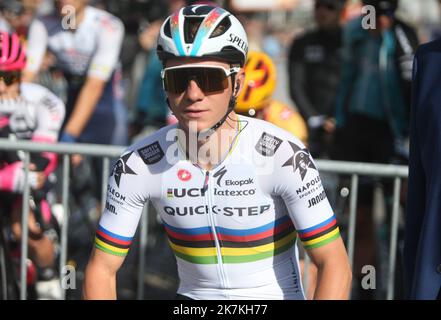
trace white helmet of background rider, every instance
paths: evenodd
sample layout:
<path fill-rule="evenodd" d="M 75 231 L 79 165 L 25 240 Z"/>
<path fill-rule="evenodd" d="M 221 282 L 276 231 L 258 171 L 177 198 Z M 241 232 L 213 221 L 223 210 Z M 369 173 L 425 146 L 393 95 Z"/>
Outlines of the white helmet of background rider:
<path fill-rule="evenodd" d="M 158 39 L 157 53 L 164 66 L 167 60 L 171 58 L 189 57 L 200 58 L 211 58 L 221 60 L 231 64 L 239 64 L 242 68 L 247 57 L 248 47 L 248 42 L 245 30 L 237 18 L 223 8 L 205 5 L 195 5 L 181 8 L 166 19 L 161 28 Z M 216 124 L 208 130 L 210 134 L 220 127 L 234 108 L 235 104 L 235 97 L 233 93 L 232 95 L 226 115 Z M 232 83 L 235 84 L 234 73 L 232 76 Z"/>

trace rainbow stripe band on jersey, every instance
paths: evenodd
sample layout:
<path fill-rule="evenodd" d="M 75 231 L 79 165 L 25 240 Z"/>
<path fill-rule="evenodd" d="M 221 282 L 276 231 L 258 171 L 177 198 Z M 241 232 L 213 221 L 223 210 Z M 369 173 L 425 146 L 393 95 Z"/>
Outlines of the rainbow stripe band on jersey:
<path fill-rule="evenodd" d="M 107 230 L 100 225 L 99 224 L 95 239 L 95 247 L 107 253 L 119 256 L 126 256 L 128 252 L 130 246 L 132 242 L 133 237 L 124 237 L 113 233 Z"/>
<path fill-rule="evenodd" d="M 302 230 L 298 230 L 298 233 L 301 240 L 305 249 L 311 249 L 320 247 L 326 244 L 331 242 L 341 236 L 340 235 L 339 230 L 335 216 L 333 216 L 325 221 L 315 226 Z"/>
<path fill-rule="evenodd" d="M 223 263 L 241 263 L 252 262 L 272 257 L 286 251 L 294 246 L 296 239 L 296 234 L 294 226 L 289 216 L 285 216 L 263 226 L 251 229 L 240 230 L 216 227 L 216 231 L 220 246 Z M 200 264 L 213 264 L 218 263 L 217 253 L 214 239 L 211 228 L 207 226 L 198 228 L 185 229 L 173 227 L 164 222 L 165 228 L 168 235 L 170 244 L 176 256 L 191 263 Z"/>

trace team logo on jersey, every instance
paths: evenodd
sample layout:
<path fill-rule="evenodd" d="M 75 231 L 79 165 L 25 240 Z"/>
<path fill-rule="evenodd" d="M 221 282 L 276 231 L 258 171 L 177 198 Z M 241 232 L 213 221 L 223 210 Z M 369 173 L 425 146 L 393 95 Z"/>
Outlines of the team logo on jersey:
<path fill-rule="evenodd" d="M 273 156 L 280 146 L 283 141 L 283 140 L 280 139 L 265 132 L 264 132 L 259 140 L 256 145 L 255 148 L 258 152 L 264 156 Z"/>
<path fill-rule="evenodd" d="M 302 149 L 295 144 L 291 142 L 289 142 L 289 143 L 292 148 L 294 152 L 294 155 L 285 162 L 282 166 L 283 167 L 288 166 L 292 166 L 295 173 L 298 169 L 302 182 L 309 168 L 311 168 L 317 170 L 313 162 L 307 149 L 306 148 Z"/>
<path fill-rule="evenodd" d="M 158 141 L 137 150 L 141 158 L 144 162 L 145 164 L 150 165 L 154 164 L 158 162 L 164 157 L 164 153 Z"/>
<path fill-rule="evenodd" d="M 192 177 L 191 173 L 188 170 L 182 169 L 180 170 L 179 170 L 177 175 L 180 180 L 185 182 L 190 180 Z"/>
<path fill-rule="evenodd" d="M 113 176 L 118 187 L 120 186 L 120 183 L 122 175 L 125 174 L 136 175 L 136 174 L 127 164 L 128 159 L 129 159 L 133 152 L 130 152 L 119 159 L 113 168 L 112 172 L 110 176 L 111 177 Z"/>

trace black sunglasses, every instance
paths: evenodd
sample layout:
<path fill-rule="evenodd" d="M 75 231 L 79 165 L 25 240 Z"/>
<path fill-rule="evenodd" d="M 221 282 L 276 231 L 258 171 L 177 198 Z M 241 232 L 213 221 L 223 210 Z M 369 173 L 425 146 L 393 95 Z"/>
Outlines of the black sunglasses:
<path fill-rule="evenodd" d="M 228 78 L 231 74 L 239 72 L 240 67 L 233 67 L 229 69 L 226 69 L 220 66 L 206 65 L 182 65 L 184 66 L 169 67 L 162 70 L 161 75 L 165 91 L 176 94 L 179 94 L 186 91 L 191 80 L 195 81 L 201 90 L 205 93 L 211 93 L 223 91 L 228 87 Z"/>
<path fill-rule="evenodd" d="M 20 81 L 20 73 L 14 72 L 8 72 L 0 71 L 0 81 L 2 81 L 8 86 Z"/>

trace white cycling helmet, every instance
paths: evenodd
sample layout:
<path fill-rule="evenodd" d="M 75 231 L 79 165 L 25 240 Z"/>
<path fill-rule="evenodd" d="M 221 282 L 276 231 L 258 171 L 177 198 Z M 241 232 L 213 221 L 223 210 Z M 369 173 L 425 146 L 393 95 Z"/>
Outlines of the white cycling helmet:
<path fill-rule="evenodd" d="M 248 42 L 245 30 L 237 18 L 227 11 L 219 7 L 215 7 L 207 5 L 194 5 L 182 8 L 167 18 L 161 27 L 158 39 L 157 52 L 159 58 L 164 64 L 167 59 L 178 57 L 199 57 L 219 59 L 231 63 L 237 63 L 243 66 L 245 62 L 248 50 Z"/>

